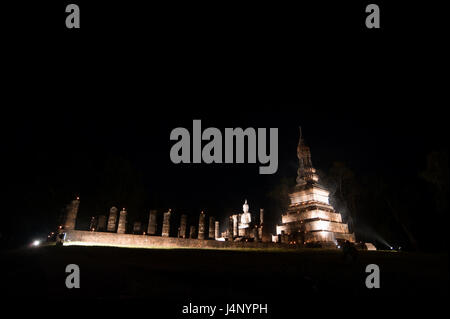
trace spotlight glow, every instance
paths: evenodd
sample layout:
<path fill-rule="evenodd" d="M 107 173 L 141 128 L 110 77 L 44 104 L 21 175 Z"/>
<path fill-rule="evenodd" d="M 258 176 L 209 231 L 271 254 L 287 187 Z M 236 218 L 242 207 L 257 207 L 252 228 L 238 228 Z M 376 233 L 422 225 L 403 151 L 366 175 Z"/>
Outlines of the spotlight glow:
<path fill-rule="evenodd" d="M 34 246 L 39 246 L 40 245 L 40 241 L 38 240 L 34 240 L 32 244 Z"/>

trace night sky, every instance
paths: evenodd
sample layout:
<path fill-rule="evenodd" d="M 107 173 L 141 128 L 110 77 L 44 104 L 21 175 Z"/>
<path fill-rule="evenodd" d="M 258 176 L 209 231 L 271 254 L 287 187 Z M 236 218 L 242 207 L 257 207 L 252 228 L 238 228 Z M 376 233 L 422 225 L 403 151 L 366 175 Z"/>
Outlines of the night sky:
<path fill-rule="evenodd" d="M 282 215 L 277 200 L 281 185 L 292 187 L 296 179 L 298 128 L 301 124 L 316 169 L 327 175 L 334 162 L 343 162 L 362 183 L 360 189 L 367 194 L 365 205 L 378 202 L 377 195 L 367 187 L 376 176 L 382 177 L 402 200 L 400 206 L 408 207 L 408 196 L 413 196 L 420 203 L 407 219 L 419 230 L 422 207 L 433 206 L 433 196 L 417 175 L 426 168 L 429 152 L 446 150 L 444 104 L 437 99 L 431 71 L 437 67 L 433 58 L 422 53 L 432 49 L 431 37 L 415 25 L 409 27 L 393 19 L 406 16 L 412 8 L 394 7 L 383 16 L 385 28 L 371 33 L 358 27 L 365 19 L 359 13 L 365 6 L 333 5 L 324 10 L 312 5 L 305 5 L 299 19 L 291 10 L 282 11 L 288 16 L 268 19 L 263 13 L 269 8 L 259 8 L 254 15 L 245 9 L 230 23 L 224 12 L 211 14 L 201 21 L 199 13 L 186 17 L 181 9 L 151 8 L 151 22 L 142 18 L 147 11 L 85 4 L 84 29 L 69 33 L 63 27 L 54 30 L 57 8 L 47 4 L 45 8 L 49 18 L 37 23 L 38 16 L 27 12 L 27 23 L 15 22 L 17 34 L 6 36 L 11 45 L 5 61 L 12 61 L 5 90 L 7 101 L 2 118 L 2 148 L 8 202 L 12 203 L 1 226 L 2 238 L 9 245 L 28 242 L 36 236 L 43 236 L 60 224 L 64 208 L 72 198 L 80 195 L 79 227 L 87 227 L 90 216 L 107 213 L 111 205 L 128 208 L 130 222 L 137 220 L 147 222 L 149 210 L 155 208 L 161 213 L 171 207 L 175 213 L 187 213 L 193 222 L 201 210 L 221 220 L 233 212 L 241 211 L 244 200 L 248 199 L 251 213 L 265 207 L 268 220 L 275 224 Z M 217 127 L 223 132 L 225 127 L 279 128 L 279 168 L 275 175 L 258 175 L 258 164 L 173 164 L 168 155 L 173 142 L 168 139 L 172 128 L 184 127 L 192 131 L 192 119 L 202 119 L 202 128 Z M 391 221 L 386 228 L 375 223 L 377 212 L 361 213 L 361 223 L 400 242 L 406 240 L 400 226 Z M 405 197 L 401 190 L 417 183 L 420 199 L 408 190 Z M 107 24 L 105 18 L 120 16 L 115 23 Z M 214 28 L 204 28 L 206 22 Z"/>

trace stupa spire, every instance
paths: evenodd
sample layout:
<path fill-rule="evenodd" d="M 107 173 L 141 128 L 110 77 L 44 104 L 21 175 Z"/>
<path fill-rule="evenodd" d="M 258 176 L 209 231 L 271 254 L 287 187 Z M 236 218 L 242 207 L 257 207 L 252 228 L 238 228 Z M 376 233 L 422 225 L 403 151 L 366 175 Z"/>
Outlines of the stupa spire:
<path fill-rule="evenodd" d="M 318 178 L 313 167 L 311 159 L 311 153 L 309 147 L 305 143 L 303 138 L 301 126 L 299 126 L 299 140 L 297 148 L 297 156 L 299 160 L 299 167 L 297 173 L 297 185 L 303 185 L 309 182 L 317 182 Z"/>

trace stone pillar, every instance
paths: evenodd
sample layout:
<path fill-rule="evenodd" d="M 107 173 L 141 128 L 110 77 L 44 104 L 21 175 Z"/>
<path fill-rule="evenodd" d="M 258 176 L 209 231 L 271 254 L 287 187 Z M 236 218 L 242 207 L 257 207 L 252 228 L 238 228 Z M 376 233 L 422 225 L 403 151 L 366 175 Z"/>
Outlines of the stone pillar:
<path fill-rule="evenodd" d="M 233 238 L 239 236 L 238 229 L 238 216 L 237 214 L 232 216 L 233 224 Z"/>
<path fill-rule="evenodd" d="M 134 222 L 133 227 L 133 233 L 136 234 L 140 234 L 141 232 L 141 222 L 137 221 L 138 222 Z"/>
<path fill-rule="evenodd" d="M 184 238 L 186 238 L 187 219 L 187 215 L 183 214 L 181 215 L 180 224 L 180 230 L 179 237 Z"/>
<path fill-rule="evenodd" d="M 95 231 L 97 227 L 97 221 L 96 217 L 92 216 L 90 221 L 89 230 L 91 231 Z"/>
<path fill-rule="evenodd" d="M 264 209 L 261 208 L 260 211 L 260 226 L 258 228 L 258 240 L 261 241 L 262 241 L 263 236 L 263 232 L 264 216 Z"/>
<path fill-rule="evenodd" d="M 209 219 L 209 239 L 214 239 L 215 237 L 215 218 L 211 216 Z"/>
<path fill-rule="evenodd" d="M 127 212 L 125 208 L 123 208 L 120 212 L 118 225 L 117 232 L 119 234 L 124 234 L 126 231 L 126 227 L 127 219 L 126 221 L 127 216 Z"/>
<path fill-rule="evenodd" d="M 215 239 L 220 238 L 220 232 L 219 221 L 215 221 Z"/>
<path fill-rule="evenodd" d="M 171 209 L 169 209 L 168 212 L 165 212 L 163 217 L 163 221 L 162 236 L 165 237 L 169 237 L 170 233 L 170 223 Z"/>
<path fill-rule="evenodd" d="M 198 235 L 198 239 L 204 240 L 205 238 L 205 215 L 203 211 L 202 211 L 199 217 L 199 222 Z"/>
<path fill-rule="evenodd" d="M 155 210 L 150 210 L 149 215 L 148 229 L 147 230 L 148 235 L 156 235 L 157 227 L 157 211 Z"/>
<path fill-rule="evenodd" d="M 251 237 L 254 238 L 255 241 L 259 241 L 259 232 L 258 234 L 259 229 L 258 226 L 255 225 L 252 229 L 251 233 Z"/>
<path fill-rule="evenodd" d="M 110 209 L 108 223 L 107 227 L 107 231 L 110 232 L 115 232 L 116 230 L 116 226 L 118 210 L 115 206 L 111 207 Z"/>
<path fill-rule="evenodd" d="M 228 239 L 232 241 L 233 239 L 233 218 L 234 217 L 230 216 L 228 222 Z"/>
<path fill-rule="evenodd" d="M 195 226 L 191 225 L 193 226 L 190 226 L 190 230 L 189 237 L 192 239 L 196 238 L 195 237 L 195 233 L 196 229 Z"/>
<path fill-rule="evenodd" d="M 104 215 L 100 215 L 98 218 L 97 231 L 105 231 L 106 229 L 106 221 L 107 223 L 106 216 Z"/>
<path fill-rule="evenodd" d="M 80 200 L 78 196 L 76 199 L 71 201 L 71 202 L 66 208 L 66 217 L 64 225 L 64 229 L 67 230 L 74 230 L 75 228 L 76 221 Z"/>

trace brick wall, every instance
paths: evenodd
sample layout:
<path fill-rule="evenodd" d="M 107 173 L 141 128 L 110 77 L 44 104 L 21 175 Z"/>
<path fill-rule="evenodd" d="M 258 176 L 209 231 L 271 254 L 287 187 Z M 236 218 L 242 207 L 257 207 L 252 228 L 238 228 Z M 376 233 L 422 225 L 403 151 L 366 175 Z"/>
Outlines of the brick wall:
<path fill-rule="evenodd" d="M 122 234 L 102 232 L 83 231 L 75 230 L 70 230 L 66 232 L 66 236 L 64 242 L 65 245 L 75 244 L 94 245 L 102 245 L 124 247 L 160 248 L 213 248 L 217 249 L 248 248 L 287 248 L 290 246 L 277 243 L 267 242 L 234 242 L 210 240 L 200 240 L 196 239 L 153 236 L 142 235 Z"/>

